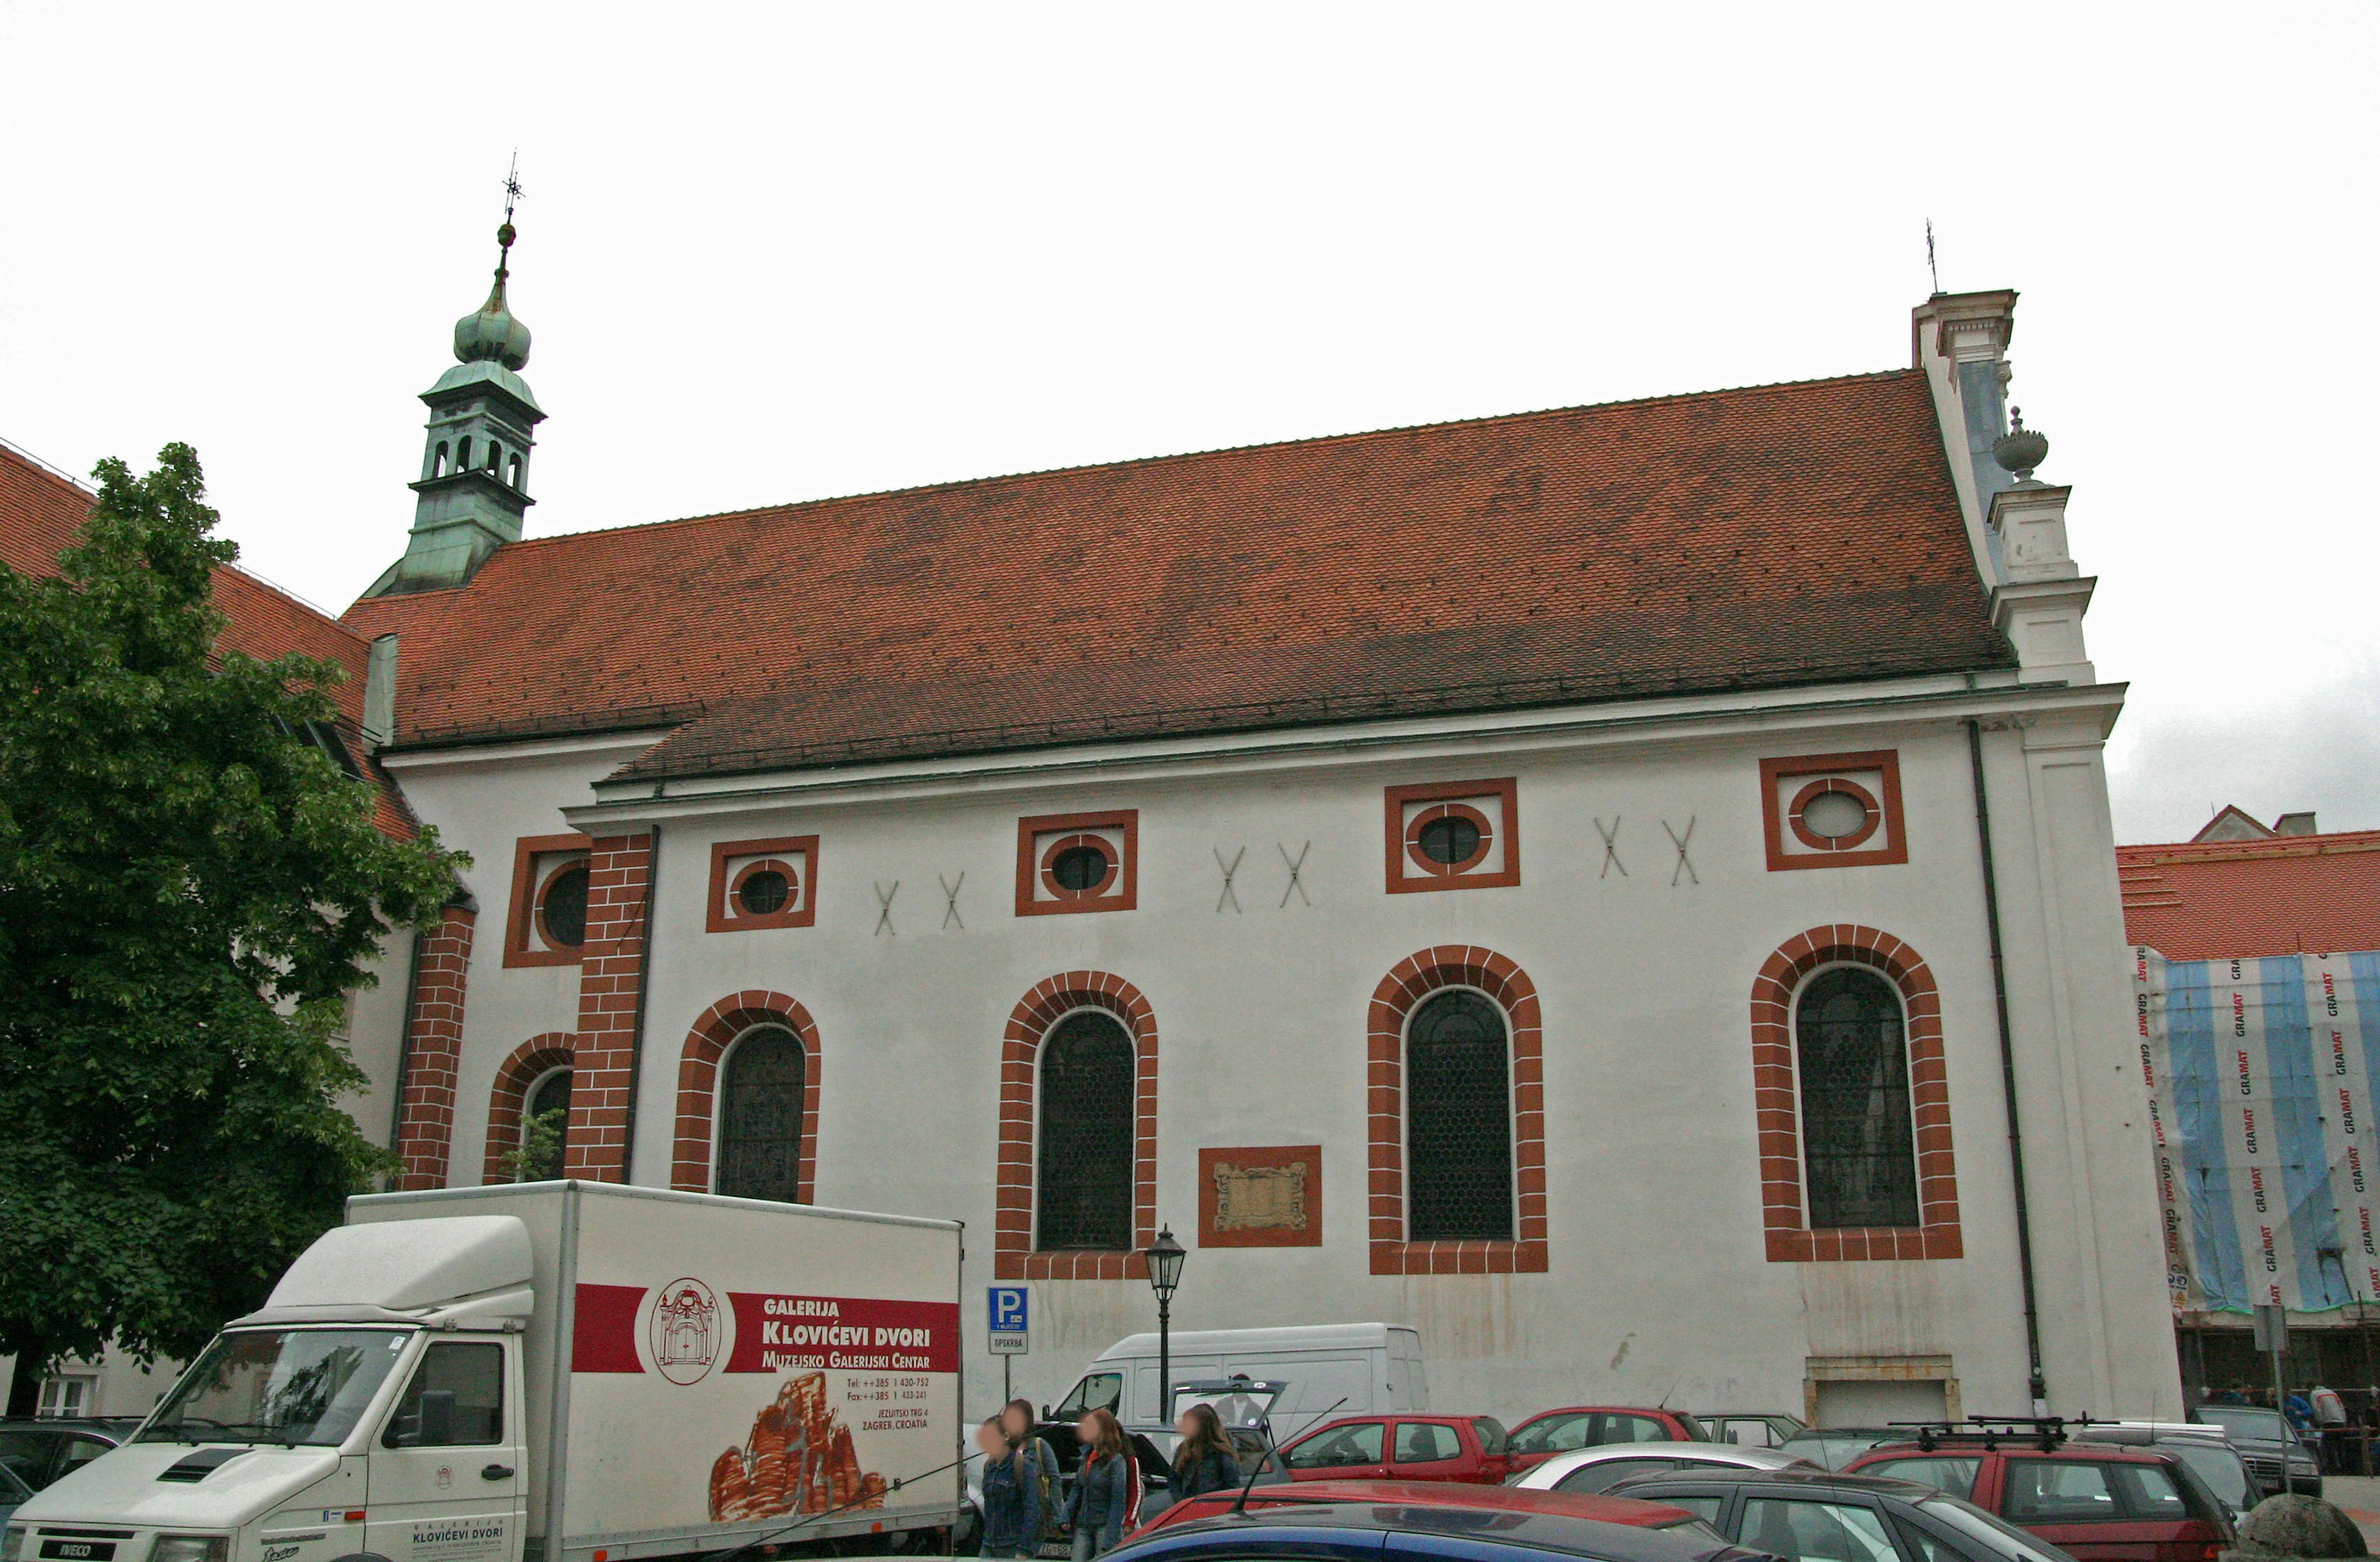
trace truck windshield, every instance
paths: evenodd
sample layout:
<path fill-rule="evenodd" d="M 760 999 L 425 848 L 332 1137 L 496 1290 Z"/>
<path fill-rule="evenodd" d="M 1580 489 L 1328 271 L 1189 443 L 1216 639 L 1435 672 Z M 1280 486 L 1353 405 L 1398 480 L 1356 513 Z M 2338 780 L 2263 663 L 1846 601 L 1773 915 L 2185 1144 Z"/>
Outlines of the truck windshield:
<path fill-rule="evenodd" d="M 139 1435 L 143 1442 L 221 1442 L 337 1445 L 346 1439 L 400 1356 L 409 1330 L 336 1328 L 237 1331 L 219 1336 L 176 1385 Z"/>

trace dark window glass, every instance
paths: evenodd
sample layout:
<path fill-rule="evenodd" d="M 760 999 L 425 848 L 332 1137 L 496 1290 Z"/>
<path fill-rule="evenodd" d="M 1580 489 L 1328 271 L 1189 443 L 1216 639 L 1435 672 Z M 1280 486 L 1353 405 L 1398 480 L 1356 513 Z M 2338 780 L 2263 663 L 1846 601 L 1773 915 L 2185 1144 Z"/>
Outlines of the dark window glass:
<path fill-rule="evenodd" d="M 1064 1019 L 1050 1034 L 1041 1052 L 1037 1243 L 1042 1249 L 1127 1250 L 1131 1247 L 1135 1059 L 1130 1036 L 1114 1015 L 1085 1010 Z"/>
<path fill-rule="evenodd" d="M 550 1181 L 561 1177 L 573 1077 L 569 1070 L 555 1070 L 536 1082 L 523 1106 L 518 1181 Z"/>
<path fill-rule="evenodd" d="M 1796 1031 L 1809 1215 L 1812 1228 L 1914 1227 L 1919 1218 L 1907 1059 L 1900 1006 L 1893 987 L 1871 971 L 1841 967 L 1820 975 L 1804 989 L 1798 1003 Z"/>
<path fill-rule="evenodd" d="M 1673 1460 L 1656 1458 L 1605 1459 L 1585 1465 L 1559 1481 L 1555 1489 L 1569 1493 L 1596 1494 L 1607 1492 L 1625 1481 L 1642 1476 L 1667 1471 L 1673 1468 Z"/>
<path fill-rule="evenodd" d="M 1087 893 L 1098 887 L 1109 872 L 1110 859 L 1101 849 L 1088 845 L 1076 845 L 1059 853 L 1051 865 L 1051 873 L 1058 885 L 1069 893 L 1079 894 Z"/>
<path fill-rule="evenodd" d="M 1292 1469 L 1341 1468 L 1381 1463 L 1384 1442 L 1384 1423 L 1364 1422 L 1333 1426 L 1285 1450 L 1284 1460 Z"/>
<path fill-rule="evenodd" d="M 2129 1518 L 2108 1466 L 2080 1461 L 2029 1459 L 2008 1460 L 2002 1507 L 2006 1519 L 2022 1526 L 2046 1523 L 2118 1521 Z"/>
<path fill-rule="evenodd" d="M 1401 1463 L 1432 1462 L 1455 1459 L 1461 1456 L 1460 1439 L 1452 1428 L 1438 1423 L 1406 1422 L 1398 1423 L 1395 1440 L 1395 1461 Z"/>
<path fill-rule="evenodd" d="M 559 947 L 577 949 L 584 944 L 589 891 L 589 870 L 582 863 L 559 870 L 547 880 L 539 912 L 548 941 Z"/>
<path fill-rule="evenodd" d="M 792 885 L 786 875 L 774 869 L 762 869 L 745 876 L 737 890 L 737 897 L 743 912 L 755 916 L 772 915 L 783 910 L 792 898 Z"/>
<path fill-rule="evenodd" d="M 1748 1497 L 1744 1500 L 1738 1545 L 1797 1562 L 1900 1562 L 1900 1555 L 1887 1531 L 1882 1514 L 1861 1504 L 1798 1499 Z"/>
<path fill-rule="evenodd" d="M 792 1203 L 797 1200 L 798 1162 L 804 1114 L 807 1059 L 798 1038 L 783 1026 L 764 1025 L 737 1039 L 722 1072 L 716 1192 L 725 1195 Z"/>
<path fill-rule="evenodd" d="M 1520 1454 L 1534 1454 L 1573 1450 L 1589 1445 L 1594 1426 L 1593 1412 L 1576 1412 L 1566 1414 L 1557 1413 L 1537 1418 L 1514 1431 L 1510 1439 L 1510 1451 Z"/>
<path fill-rule="evenodd" d="M 1512 1138 L 1508 1040 L 1501 1015 L 1484 997 L 1457 989 L 1440 993 L 1418 1009 L 1410 1025 L 1407 1050 L 1409 1241 L 1510 1240 L 1513 1236 Z"/>
<path fill-rule="evenodd" d="M 1433 861 L 1449 866 L 1468 860 L 1477 850 L 1480 831 L 1472 820 L 1457 817 L 1443 817 L 1424 825 L 1418 835 L 1418 843 L 1424 854 Z"/>
<path fill-rule="evenodd" d="M 437 1343 L 430 1346 L 395 1409 L 382 1438 L 389 1447 L 439 1447 L 496 1444 L 503 1440 L 503 1347 L 493 1343 Z"/>

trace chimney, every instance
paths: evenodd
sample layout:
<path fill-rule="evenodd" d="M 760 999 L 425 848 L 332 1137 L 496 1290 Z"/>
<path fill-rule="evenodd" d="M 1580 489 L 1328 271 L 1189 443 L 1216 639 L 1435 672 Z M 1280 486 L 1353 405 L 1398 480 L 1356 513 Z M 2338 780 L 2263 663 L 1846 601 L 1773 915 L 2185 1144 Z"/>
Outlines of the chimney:
<path fill-rule="evenodd" d="M 399 636 L 392 632 L 374 638 L 369 647 L 361 731 L 368 750 L 376 750 L 392 739 L 395 717 L 396 679 L 398 671 Z"/>
<path fill-rule="evenodd" d="M 2313 811 L 2284 813 L 2277 818 L 2273 827 L 2274 833 L 2278 836 L 2310 836 L 2319 833 L 2316 823 L 2316 814 Z"/>

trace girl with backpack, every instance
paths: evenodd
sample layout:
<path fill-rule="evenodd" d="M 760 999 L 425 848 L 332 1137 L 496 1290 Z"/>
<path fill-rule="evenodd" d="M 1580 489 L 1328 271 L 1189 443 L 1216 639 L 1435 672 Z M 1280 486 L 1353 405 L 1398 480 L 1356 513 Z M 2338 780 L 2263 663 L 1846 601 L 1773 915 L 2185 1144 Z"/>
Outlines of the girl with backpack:
<path fill-rule="evenodd" d="M 1006 1403 L 998 1418 L 1003 1435 L 1018 1454 L 1020 1479 L 1029 1482 L 1036 1493 L 1038 1532 L 1028 1539 L 1019 1556 L 1033 1556 L 1038 1544 L 1062 1543 L 1063 1509 L 1060 1468 L 1052 1446 L 1033 1432 L 1038 1420 L 1031 1401 L 1018 1398 Z"/>
<path fill-rule="evenodd" d="M 988 1418 L 977 1430 L 977 1443 L 986 1460 L 981 1481 L 984 1529 L 980 1555 L 993 1558 L 1030 1558 L 1037 1555 L 1040 1533 L 1041 1507 L 1038 1486 L 1022 1448 L 1005 1435 L 1001 1417 Z"/>
<path fill-rule="evenodd" d="M 1116 1417 L 1105 1409 L 1086 1411 L 1075 1429 L 1085 1453 L 1066 1512 L 1073 1528 L 1073 1562 L 1087 1562 L 1114 1546 L 1137 1523 L 1140 1491 L 1140 1475 Z"/>
<path fill-rule="evenodd" d="M 1238 1489 L 1245 1479 L 1218 1414 L 1210 1405 L 1196 1402 L 1184 1411 L 1175 1426 L 1181 1439 L 1174 1452 L 1170 1479 L 1173 1500 L 1177 1502 L 1215 1491 Z"/>

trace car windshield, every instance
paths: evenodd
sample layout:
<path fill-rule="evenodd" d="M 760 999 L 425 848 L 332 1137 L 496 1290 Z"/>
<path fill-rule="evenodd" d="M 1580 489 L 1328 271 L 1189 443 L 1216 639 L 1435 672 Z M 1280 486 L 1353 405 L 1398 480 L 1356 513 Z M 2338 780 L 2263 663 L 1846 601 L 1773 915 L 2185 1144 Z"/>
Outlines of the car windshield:
<path fill-rule="evenodd" d="M 2292 1435 L 2283 1416 L 2277 1411 L 2262 1408 L 2205 1405 L 2201 1407 L 2199 1414 L 2206 1423 L 2222 1427 L 2228 1435 L 2243 1439 L 2272 1442 L 2288 1442 Z"/>
<path fill-rule="evenodd" d="M 2168 1451 L 2177 1453 L 2217 1498 L 2236 1512 L 2244 1512 L 2255 1504 L 2248 1475 L 2238 1455 L 2227 1446 L 2194 1440 L 2175 1440 L 2156 1445 Z"/>
<path fill-rule="evenodd" d="M 1227 1428 L 1253 1428 L 1264 1424 L 1283 1385 L 1270 1382 L 1243 1382 L 1224 1385 L 1175 1386 L 1172 1418 L 1175 1422 L 1195 1404 L 1208 1405 Z"/>
<path fill-rule="evenodd" d="M 409 1330 L 333 1328 L 237 1331 L 221 1335 L 186 1373 L 139 1435 L 143 1442 L 225 1442 L 338 1445 L 351 1432 L 404 1350 Z"/>
<path fill-rule="evenodd" d="M 2073 1562 L 2068 1555 L 1959 1498 L 1944 1495 L 1925 1498 L 1916 1505 L 1921 1512 L 1983 1544 L 1992 1554 L 2017 1562 Z"/>

